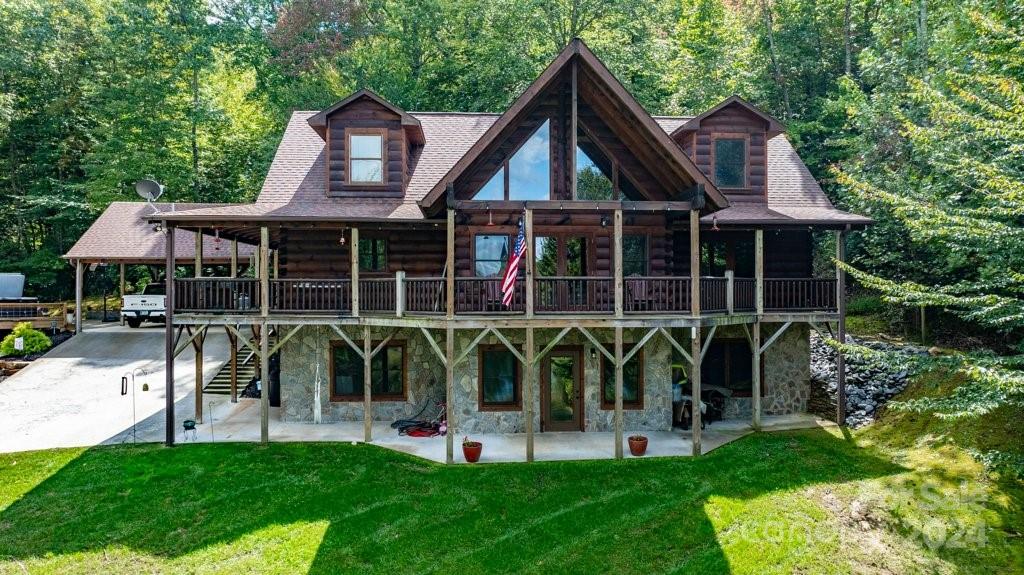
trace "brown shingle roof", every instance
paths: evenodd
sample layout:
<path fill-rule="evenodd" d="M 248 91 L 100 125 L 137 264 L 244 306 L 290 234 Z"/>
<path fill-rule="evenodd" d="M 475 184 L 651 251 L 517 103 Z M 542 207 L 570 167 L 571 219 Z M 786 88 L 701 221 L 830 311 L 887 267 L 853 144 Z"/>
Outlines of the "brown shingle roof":
<path fill-rule="evenodd" d="M 108 207 L 63 257 L 72 260 L 80 259 L 87 263 L 99 262 L 145 264 L 159 264 L 164 262 L 166 235 L 154 230 L 154 225 L 145 219 L 155 210 L 145 202 L 113 202 Z M 231 243 L 227 240 L 217 241 L 214 237 L 204 236 L 204 262 L 226 262 L 230 260 Z M 195 258 L 195 238 L 192 232 L 181 230 L 175 234 L 175 253 L 177 261 L 190 262 Z M 222 204 L 175 203 L 172 207 L 174 211 L 205 209 Z M 239 256 L 245 258 L 254 252 L 254 246 L 239 243 Z M 157 203 L 153 205 L 162 212 L 173 210 L 170 203 Z"/>
<path fill-rule="evenodd" d="M 324 142 L 306 120 L 317 112 L 302 111 L 293 113 L 257 201 L 253 204 L 240 204 L 179 210 L 174 220 L 202 220 L 214 218 L 256 220 L 332 219 L 337 220 L 421 220 L 425 217 L 417 202 L 422 199 L 497 119 L 498 114 L 414 112 L 410 114 L 421 122 L 427 143 L 411 155 L 412 172 L 405 198 L 396 200 L 327 197 L 325 187 Z M 768 205 L 731 206 L 715 213 L 719 223 L 836 224 L 866 225 L 870 219 L 835 209 L 784 135 L 777 135 L 768 141 Z M 671 133 L 689 121 L 689 117 L 656 116 L 655 120 L 666 133 Z"/>

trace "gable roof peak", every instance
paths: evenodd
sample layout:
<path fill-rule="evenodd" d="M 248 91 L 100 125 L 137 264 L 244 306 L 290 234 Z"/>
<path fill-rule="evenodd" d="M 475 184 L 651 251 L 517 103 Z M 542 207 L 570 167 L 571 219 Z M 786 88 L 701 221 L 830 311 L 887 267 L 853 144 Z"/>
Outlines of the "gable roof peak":
<path fill-rule="evenodd" d="M 694 117 L 671 133 L 674 137 L 679 132 L 691 131 L 699 129 L 702 121 L 712 115 L 731 105 L 738 105 L 766 122 L 768 135 L 769 138 L 786 131 L 784 125 L 774 117 L 738 95 L 734 93 L 715 106 L 704 112 Z"/>
<path fill-rule="evenodd" d="M 307 119 L 307 123 L 323 138 L 325 138 L 328 117 L 352 103 L 361 99 L 368 99 L 373 101 L 397 115 L 401 118 L 401 124 L 414 142 L 422 143 L 423 139 L 422 128 L 419 120 L 409 113 L 368 88 L 361 88 L 343 99 Z"/>

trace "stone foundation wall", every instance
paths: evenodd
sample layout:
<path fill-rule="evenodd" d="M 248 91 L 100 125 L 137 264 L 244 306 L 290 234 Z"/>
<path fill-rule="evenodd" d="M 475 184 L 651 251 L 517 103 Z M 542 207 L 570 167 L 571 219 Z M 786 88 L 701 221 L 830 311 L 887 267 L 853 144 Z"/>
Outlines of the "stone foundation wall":
<path fill-rule="evenodd" d="M 340 341 L 338 334 L 328 326 L 305 326 L 281 348 L 281 417 L 284 422 L 314 422 L 314 411 L 319 410 L 322 422 L 359 421 L 363 419 L 363 401 L 330 402 L 329 372 L 327 364 L 331 341 Z M 407 401 L 372 401 L 373 419 L 380 421 L 390 421 L 414 415 L 428 398 L 443 400 L 445 395 L 444 381 L 445 370 L 419 330 L 403 329 L 397 332 L 392 341 L 405 340 L 407 359 Z M 362 328 L 347 328 L 345 332 L 359 346 L 362 341 Z M 371 328 L 371 338 L 381 341 L 393 328 Z M 319 402 L 316 397 L 318 374 L 320 383 Z"/>
<path fill-rule="evenodd" d="M 763 390 L 761 403 L 763 415 L 781 415 L 806 412 L 808 399 L 810 395 L 810 358 L 809 325 L 794 322 L 765 352 L 763 358 L 764 365 Z M 752 402 L 750 397 L 734 397 L 727 400 L 723 417 L 727 419 L 750 418 L 752 414 Z M 716 332 L 716 337 L 746 339 L 741 326 L 722 326 Z M 763 323 L 761 329 L 762 345 L 782 324 Z"/>
<path fill-rule="evenodd" d="M 363 401 L 330 402 L 328 364 L 330 341 L 341 340 L 334 330 L 326 326 L 307 326 L 285 343 L 281 351 L 281 418 L 291 422 L 313 422 L 315 411 L 319 411 L 322 422 L 361 421 L 363 417 Z M 766 351 L 763 408 L 766 416 L 806 411 L 810 392 L 809 339 L 807 325 L 794 324 Z M 394 336 L 393 341 L 405 340 L 407 356 L 407 401 L 372 402 L 373 419 L 387 421 L 413 416 L 428 398 L 444 400 L 444 368 L 419 330 L 403 329 Z M 643 410 L 623 410 L 626 431 L 666 430 L 671 428 L 672 404 L 672 348 L 662 336 L 655 336 L 643 348 L 644 373 Z M 455 368 L 455 434 L 516 433 L 525 431 L 523 411 L 480 411 L 478 403 L 478 356 L 475 350 Z M 583 380 L 584 430 L 589 431 L 612 431 L 614 410 L 601 408 L 601 355 L 582 334 L 573 330 L 558 345 L 580 346 L 584 365 Z M 733 398 L 726 402 L 725 418 L 749 418 L 751 411 L 750 398 Z M 471 330 L 456 330 L 456 353 L 468 346 L 479 332 Z M 534 380 L 539 383 L 534 396 L 535 429 L 541 429 L 539 366 L 535 367 Z M 559 330 L 537 330 L 534 338 L 540 352 Z M 739 326 L 722 326 L 715 337 L 745 337 Z M 502 333 L 514 344 L 522 345 L 525 335 L 522 330 L 506 330 Z M 624 343 L 635 343 L 646 330 L 624 330 Z M 591 331 L 601 341 L 610 344 L 613 340 L 612 329 Z M 370 336 L 381 341 L 393 328 L 373 328 Z M 361 343 L 362 328 L 349 328 L 345 331 L 357 344 Z M 781 324 L 763 324 L 763 339 L 769 337 Z M 675 330 L 677 339 L 684 346 L 688 345 L 687 330 Z M 480 343 L 501 344 L 491 334 Z M 443 346 L 443 333 L 435 332 L 439 345 Z M 317 400 L 318 375 L 320 392 Z"/>

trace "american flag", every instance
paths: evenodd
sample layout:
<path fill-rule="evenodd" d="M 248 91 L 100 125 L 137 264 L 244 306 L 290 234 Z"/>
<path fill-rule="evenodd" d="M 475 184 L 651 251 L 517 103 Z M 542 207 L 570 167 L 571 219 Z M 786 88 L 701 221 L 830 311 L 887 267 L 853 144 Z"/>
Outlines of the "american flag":
<path fill-rule="evenodd" d="M 527 254 L 527 248 L 525 234 L 524 222 L 521 217 L 518 224 L 518 231 L 513 251 L 510 253 L 510 257 L 502 284 L 502 303 L 507 307 L 511 307 L 513 297 L 515 290 L 515 283 L 518 276 L 519 266 L 520 261 Z"/>

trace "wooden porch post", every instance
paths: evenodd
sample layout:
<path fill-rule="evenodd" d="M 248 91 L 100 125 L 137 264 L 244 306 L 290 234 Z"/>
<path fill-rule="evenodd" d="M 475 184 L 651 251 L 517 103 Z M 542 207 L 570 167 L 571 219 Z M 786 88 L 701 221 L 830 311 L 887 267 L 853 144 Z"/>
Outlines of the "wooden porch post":
<path fill-rule="evenodd" d="M 759 319 L 764 312 L 764 253 L 763 230 L 758 228 L 755 232 L 755 299 L 756 313 Z"/>
<path fill-rule="evenodd" d="M 751 344 L 752 348 L 752 427 L 756 430 L 760 430 L 761 424 L 761 390 L 762 386 L 761 377 L 761 323 L 758 318 L 752 325 Z"/>
<path fill-rule="evenodd" d="M 615 458 L 619 459 L 623 458 L 623 328 L 617 325 L 614 329 L 615 363 L 615 406 L 614 419 L 615 441 Z M 621 269 L 617 264 L 617 268 Z"/>
<path fill-rule="evenodd" d="M 203 248 L 203 240 L 202 229 L 198 228 L 194 232 L 195 245 L 194 250 L 194 278 L 202 278 Z"/>
<path fill-rule="evenodd" d="M 261 385 L 260 404 L 261 434 L 261 443 L 265 445 L 269 442 L 269 390 L 270 386 L 269 375 L 269 333 L 270 327 L 267 322 L 269 311 L 269 227 L 263 226 L 260 230 L 260 245 L 259 254 L 260 266 L 259 270 L 261 309 L 262 320 L 260 331 L 260 367 L 261 371 L 260 381 Z"/>
<path fill-rule="evenodd" d="M 195 420 L 199 423 L 203 423 L 203 382 L 204 342 L 206 335 L 205 330 L 202 335 L 197 337 L 193 342 L 195 353 Z"/>
<path fill-rule="evenodd" d="M 764 238 L 762 229 L 755 229 L 755 306 L 756 316 L 752 328 L 752 425 L 756 430 L 760 430 L 761 424 L 761 399 L 763 382 L 761 380 L 761 318 L 764 312 Z"/>
<path fill-rule="evenodd" d="M 237 239 L 231 239 L 230 268 L 230 274 L 231 278 L 238 278 L 238 244 Z"/>
<path fill-rule="evenodd" d="M 614 312 L 616 318 L 622 318 L 624 311 L 624 297 L 623 264 L 622 260 L 623 254 L 622 246 L 623 236 L 622 224 L 623 224 L 621 208 L 614 210 L 613 223 L 613 253 L 614 287 Z M 617 451 L 621 451 L 621 444 Z"/>
<path fill-rule="evenodd" d="M 701 428 L 702 416 L 700 408 L 701 402 L 701 365 L 702 361 L 701 354 L 701 328 L 696 326 L 691 329 L 691 355 L 692 361 L 690 377 L 691 381 L 691 415 L 692 449 L 694 457 L 701 455 Z"/>
<path fill-rule="evenodd" d="M 372 374 L 372 343 L 370 337 L 371 335 L 369 326 L 364 326 L 363 331 L 363 346 L 364 396 L 363 400 L 364 414 L 364 442 L 368 443 L 372 441 Z"/>
<path fill-rule="evenodd" d="M 699 326 L 694 326 L 691 330 L 691 352 L 692 361 L 690 377 L 691 381 L 691 418 L 692 446 L 693 456 L 701 455 L 701 384 L 700 380 L 701 360 L 701 335 Z M 691 276 L 691 314 L 696 319 L 701 316 L 700 263 L 699 210 L 690 210 L 690 268 Z"/>
<path fill-rule="evenodd" d="M 449 321 L 454 318 L 455 306 L 455 272 L 454 268 L 455 264 L 454 252 L 455 236 L 455 211 L 448 208 L 447 213 L 446 240 L 446 262 L 445 266 L 446 276 L 446 317 Z"/>
<path fill-rule="evenodd" d="M 446 376 L 446 422 L 447 426 L 446 439 L 446 462 L 450 464 L 454 462 L 454 435 L 455 431 L 454 418 L 455 413 L 454 404 L 454 329 L 450 321 L 446 328 L 446 356 L 445 360 Z"/>
<path fill-rule="evenodd" d="M 360 314 L 360 294 L 359 245 L 359 229 L 354 227 L 351 230 L 350 255 L 351 266 L 350 269 L 351 293 L 351 315 L 358 318 Z"/>
<path fill-rule="evenodd" d="M 273 252 L 273 279 L 279 279 L 279 250 L 275 249 Z"/>
<path fill-rule="evenodd" d="M 525 288 L 525 293 L 526 317 L 531 319 L 534 315 L 534 264 L 536 257 L 534 253 L 535 245 L 533 231 L 533 209 L 526 209 L 524 218 L 525 238 L 527 246 L 527 256 L 524 263 L 525 267 L 525 276 L 524 280 Z"/>
<path fill-rule="evenodd" d="M 83 317 L 84 313 L 83 304 L 84 280 L 84 266 L 82 260 L 76 260 L 75 278 L 75 333 L 79 334 L 83 332 Z"/>
<path fill-rule="evenodd" d="M 165 317 L 165 442 L 166 446 L 173 446 L 175 442 L 174 384 L 174 328 L 173 323 L 175 294 L 174 276 L 175 258 L 174 250 L 175 244 L 175 228 L 167 225 L 166 230 L 165 257 L 165 292 L 166 296 Z"/>
<path fill-rule="evenodd" d="M 406 271 L 400 270 L 395 273 L 395 290 L 396 312 L 396 317 L 401 318 L 404 314 L 406 306 L 406 298 L 405 283 Z"/>
<path fill-rule="evenodd" d="M 845 334 L 846 330 L 845 321 L 846 310 L 845 291 L 845 272 L 838 264 L 845 261 L 845 241 L 846 235 L 845 231 L 837 231 L 836 236 L 836 291 L 838 318 L 838 339 L 841 344 L 845 344 Z M 845 365 L 844 354 L 841 349 L 837 351 L 837 423 L 845 426 L 846 418 Z"/>
<path fill-rule="evenodd" d="M 230 399 L 231 403 L 237 403 L 237 387 L 238 361 L 237 338 L 232 330 L 225 327 L 229 341 L 230 349 Z"/>
<path fill-rule="evenodd" d="M 122 299 L 123 304 L 126 289 L 125 268 L 126 267 L 124 263 L 120 263 L 119 266 L 119 294 Z M 124 316 L 120 314 L 120 324 L 123 326 L 125 322 L 124 320 Z"/>
<path fill-rule="evenodd" d="M 524 418 L 526 429 L 526 454 L 527 462 L 532 462 L 534 458 L 534 418 L 535 354 L 534 327 L 526 327 L 525 360 L 523 383 Z"/>

